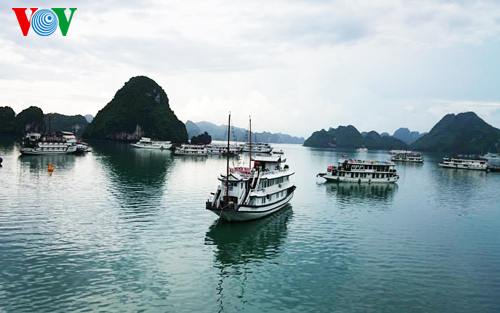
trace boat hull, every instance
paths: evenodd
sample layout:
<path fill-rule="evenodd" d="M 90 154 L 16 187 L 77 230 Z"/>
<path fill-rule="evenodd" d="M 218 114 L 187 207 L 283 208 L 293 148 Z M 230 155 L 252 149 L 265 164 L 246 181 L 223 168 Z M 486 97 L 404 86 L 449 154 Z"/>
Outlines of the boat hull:
<path fill-rule="evenodd" d="M 43 150 L 45 151 L 34 149 L 21 149 L 21 154 L 24 155 L 55 155 L 68 154 L 72 154 L 76 153 L 76 149 L 72 149 L 57 151 L 49 151 Z"/>
<path fill-rule="evenodd" d="M 392 159 L 390 160 L 394 162 L 407 163 L 424 163 L 424 160 L 422 159 L 415 160 L 409 159 Z"/>
<path fill-rule="evenodd" d="M 400 177 L 396 176 L 395 176 L 387 178 L 374 178 L 376 179 L 370 178 L 356 178 L 346 177 L 334 176 L 326 174 L 327 175 L 321 175 L 327 182 L 344 183 L 342 182 L 349 183 L 354 183 L 379 184 L 396 183 Z"/>
<path fill-rule="evenodd" d="M 486 171 L 487 169 L 487 165 L 481 166 L 472 166 L 465 164 L 453 164 L 439 163 L 439 166 L 445 168 L 457 169 L 472 170 Z"/>
<path fill-rule="evenodd" d="M 156 150 L 166 150 L 170 149 L 172 145 L 170 144 L 163 145 L 159 146 L 149 146 L 137 144 L 130 144 L 135 148 L 143 149 Z"/>
<path fill-rule="evenodd" d="M 214 208 L 209 209 L 221 218 L 227 221 L 232 222 L 241 222 L 259 219 L 265 217 L 274 213 L 284 208 L 291 200 L 293 198 L 294 190 L 291 191 L 286 197 L 279 201 L 271 204 L 262 206 L 254 207 L 242 205 L 236 210 L 218 210 Z"/>

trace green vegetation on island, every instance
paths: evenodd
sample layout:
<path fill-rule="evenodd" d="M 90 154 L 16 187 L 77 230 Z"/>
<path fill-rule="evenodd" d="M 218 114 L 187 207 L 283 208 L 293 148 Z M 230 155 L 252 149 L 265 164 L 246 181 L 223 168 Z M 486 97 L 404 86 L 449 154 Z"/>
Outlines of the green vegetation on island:
<path fill-rule="evenodd" d="M 333 148 L 348 148 L 353 149 L 361 147 L 365 147 L 369 149 L 403 149 L 407 148 L 407 145 L 399 139 L 389 136 L 382 136 L 374 131 L 369 131 L 371 132 L 361 134 L 354 126 L 349 125 L 347 126 L 340 126 L 337 128 L 331 128 L 327 131 L 323 129 L 315 132 L 304 142 L 304 146 L 312 147 Z"/>
<path fill-rule="evenodd" d="M 0 107 L 0 134 L 12 135 L 15 134 L 16 130 L 15 115 L 15 111 L 11 108 L 7 106 L 3 106 L 5 107 Z"/>
<path fill-rule="evenodd" d="M 85 138 L 133 141 L 137 140 L 144 136 L 160 140 L 169 140 L 176 143 L 180 143 L 187 142 L 188 137 L 185 125 L 176 116 L 169 106 L 169 100 L 164 90 L 153 80 L 144 76 L 138 76 L 132 78 L 120 89 L 116 93 L 113 99 L 104 108 L 99 111 L 85 131 L 83 135 Z"/>
<path fill-rule="evenodd" d="M 212 141 L 212 137 L 206 132 L 203 133 L 199 135 L 195 136 L 193 136 L 190 141 L 192 143 L 190 144 L 206 145 L 211 143 Z"/>
<path fill-rule="evenodd" d="M 442 152 L 456 154 L 480 154 L 500 151 L 500 130 L 488 124 L 473 112 L 455 114 L 447 114 L 427 133 L 412 132 L 405 128 L 398 129 L 393 136 L 381 135 L 374 131 L 361 133 L 352 125 L 316 131 L 304 142 L 304 146 L 328 148 L 354 148 L 365 147 L 369 149 L 379 149 L 383 150 L 398 149 L 410 149 L 419 151 Z"/>
<path fill-rule="evenodd" d="M 424 151 L 430 151 L 465 154 L 481 154 L 489 152 L 496 152 L 500 150 L 500 130 L 488 124 L 473 112 L 467 112 L 458 114 L 447 114 L 432 128 L 430 132 L 424 135 L 411 145 L 412 149 Z"/>
<path fill-rule="evenodd" d="M 50 113 L 45 115 L 45 123 L 47 131 L 55 132 L 56 131 L 70 131 L 75 133 L 79 138 L 83 132 L 89 124 L 84 116 L 80 115 L 69 116 L 56 113 Z"/>
<path fill-rule="evenodd" d="M 16 116 L 15 121 L 15 130 L 17 135 L 22 135 L 28 132 L 34 132 L 43 133 L 45 130 L 44 113 L 39 107 L 32 106 L 22 111 Z"/>

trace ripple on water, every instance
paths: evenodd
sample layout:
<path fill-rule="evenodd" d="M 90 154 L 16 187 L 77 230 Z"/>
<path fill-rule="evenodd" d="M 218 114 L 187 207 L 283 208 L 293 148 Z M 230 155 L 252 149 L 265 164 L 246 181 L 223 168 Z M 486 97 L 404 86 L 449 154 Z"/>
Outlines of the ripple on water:
<path fill-rule="evenodd" d="M 18 158 L 18 147 L 3 148 L 4 166 L 0 171 L 0 307 L 7 312 L 101 311 L 218 312 L 277 312 L 330 311 L 353 312 L 500 312 L 500 277 L 500 247 L 497 241 L 500 234 L 500 215 L 497 205 L 500 175 L 443 170 L 436 166 L 432 155 L 422 167 L 398 166 L 401 178 L 396 186 L 322 184 L 314 176 L 337 158 L 337 152 L 282 145 L 296 173 L 297 190 L 290 207 L 269 218 L 249 223 L 237 224 L 217 223 L 216 216 L 204 209 L 204 202 L 216 186 L 216 176 L 226 167 L 223 159 L 193 159 L 175 158 L 168 152 L 134 150 L 125 145 L 95 144 L 93 153 L 82 157 Z M 50 176 L 46 170 L 47 161 L 56 165 L 56 171 Z M 387 157 L 384 152 L 367 155 L 380 160 Z"/>

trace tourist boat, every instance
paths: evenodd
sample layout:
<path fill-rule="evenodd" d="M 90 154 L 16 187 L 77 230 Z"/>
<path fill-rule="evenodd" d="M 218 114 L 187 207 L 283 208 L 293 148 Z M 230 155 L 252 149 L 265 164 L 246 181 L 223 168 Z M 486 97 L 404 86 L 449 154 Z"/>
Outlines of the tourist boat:
<path fill-rule="evenodd" d="M 77 145 L 73 142 L 69 142 L 61 136 L 43 136 L 38 133 L 28 133 L 23 139 L 21 150 L 21 154 L 26 155 L 41 155 L 64 154 L 69 154 L 77 152 Z"/>
<path fill-rule="evenodd" d="M 500 166 L 500 154 L 496 153 L 491 153 L 491 152 L 482 156 L 481 158 L 487 160 L 489 165 L 491 165 Z"/>
<path fill-rule="evenodd" d="M 394 155 L 399 154 L 412 152 L 413 151 L 405 150 L 390 150 L 389 153 L 390 155 Z"/>
<path fill-rule="evenodd" d="M 388 161 L 355 160 L 354 160 L 342 160 L 338 162 L 338 166 L 329 165 L 326 173 L 319 173 L 317 176 L 321 177 L 330 182 L 370 183 L 395 183 L 398 181 L 399 177 L 395 168 L 395 163 Z"/>
<path fill-rule="evenodd" d="M 277 151 L 276 150 L 272 151 L 272 155 L 273 154 L 283 155 L 284 153 L 285 152 L 281 149 Z"/>
<path fill-rule="evenodd" d="M 447 168 L 459 169 L 476 170 L 482 170 L 486 171 L 488 168 L 488 164 L 487 160 L 478 158 L 443 158 L 439 165 L 440 167 Z"/>
<path fill-rule="evenodd" d="M 412 151 L 403 151 L 405 152 L 395 153 L 397 154 L 392 154 L 391 159 L 391 161 L 396 162 L 418 163 L 423 163 L 424 159 L 421 153 Z"/>
<path fill-rule="evenodd" d="M 270 154 L 273 150 L 273 148 L 267 143 L 252 143 L 248 142 L 250 143 L 245 143 L 242 148 L 243 153 L 244 152 L 248 152 L 252 151 L 252 153 L 263 154 Z"/>
<path fill-rule="evenodd" d="M 368 149 L 365 147 L 359 147 L 361 148 L 357 148 L 356 151 L 359 152 L 368 152 Z"/>
<path fill-rule="evenodd" d="M 282 209 L 289 203 L 293 196 L 296 187 L 289 178 L 295 173 L 289 169 L 288 165 L 284 165 L 285 160 L 280 156 L 252 156 L 252 152 L 250 149 L 249 162 L 248 167 L 242 166 L 229 168 L 229 158 L 227 158 L 226 173 L 221 175 L 218 179 L 220 183 L 216 191 L 206 203 L 206 209 L 210 210 L 221 218 L 228 221 L 245 221 L 257 219 L 267 216 Z"/>
<path fill-rule="evenodd" d="M 169 141 L 159 141 L 151 140 L 151 138 L 146 137 L 142 137 L 138 142 L 130 144 L 135 148 L 150 149 L 156 149 L 160 150 L 169 149 L 172 147 L 172 143 Z"/>
<path fill-rule="evenodd" d="M 487 160 L 488 164 L 488 171 L 495 172 L 500 172 L 500 154 L 496 153 L 491 153 L 491 152 L 482 156 L 481 158 Z"/>
<path fill-rule="evenodd" d="M 205 145 L 204 145 L 182 144 L 180 147 L 176 147 L 174 151 L 174 155 L 185 156 L 206 156 L 209 154 Z"/>
<path fill-rule="evenodd" d="M 212 143 L 208 145 L 206 145 L 207 153 L 210 155 L 226 155 L 228 150 L 227 144 L 219 143 Z M 231 156 L 235 156 L 239 155 L 242 151 L 242 150 L 241 146 L 233 144 L 229 144 L 229 155 Z"/>
<path fill-rule="evenodd" d="M 58 133 L 66 142 L 75 144 L 76 146 L 76 153 L 82 153 L 91 152 L 92 150 L 87 143 L 79 141 L 73 132 L 63 131 L 62 131 Z"/>

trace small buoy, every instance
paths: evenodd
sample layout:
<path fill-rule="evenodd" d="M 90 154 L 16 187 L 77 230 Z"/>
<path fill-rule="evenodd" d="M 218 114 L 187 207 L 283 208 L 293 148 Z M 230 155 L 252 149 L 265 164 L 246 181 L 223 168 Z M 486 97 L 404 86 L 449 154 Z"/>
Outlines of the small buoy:
<path fill-rule="evenodd" d="M 48 170 L 49 173 L 51 173 L 55 170 L 55 166 L 53 164 L 49 163 L 48 166 L 47 170 Z"/>

